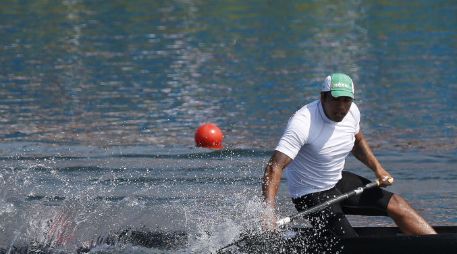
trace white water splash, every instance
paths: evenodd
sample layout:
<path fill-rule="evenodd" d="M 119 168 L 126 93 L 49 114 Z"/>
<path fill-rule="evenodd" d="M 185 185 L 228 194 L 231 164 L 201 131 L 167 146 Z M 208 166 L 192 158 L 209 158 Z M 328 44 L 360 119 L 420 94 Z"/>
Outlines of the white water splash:
<path fill-rule="evenodd" d="M 194 224 L 195 229 L 189 228 L 190 233 L 188 248 L 183 252 L 200 253 L 204 253 L 215 252 L 224 246 L 238 239 L 241 233 L 248 231 L 253 232 L 259 232 L 261 228 L 261 215 L 264 211 L 264 207 L 259 197 L 246 193 L 240 193 L 226 198 L 224 205 L 219 207 L 217 211 L 210 211 L 203 209 L 185 212 L 188 216 L 187 220 L 189 224 Z"/>

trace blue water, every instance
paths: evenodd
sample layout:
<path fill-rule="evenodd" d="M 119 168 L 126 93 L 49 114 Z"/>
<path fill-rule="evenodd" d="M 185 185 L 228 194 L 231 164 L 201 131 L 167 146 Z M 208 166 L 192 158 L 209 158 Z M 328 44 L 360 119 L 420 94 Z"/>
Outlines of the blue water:
<path fill-rule="evenodd" d="M 434 225 L 457 225 L 457 167 L 456 109 L 457 87 L 457 3 L 453 1 L 344 1 L 340 3 L 313 1 L 78 1 L 22 1 L 6 0 L 0 7 L 0 199 L 0 249 L 11 250 L 13 246 L 29 246 L 33 242 L 49 246 L 53 249 L 69 252 L 96 239 L 129 228 L 171 233 L 186 232 L 186 244 L 142 248 L 128 244 L 99 247 L 101 251 L 154 253 L 158 252 L 207 253 L 231 242 L 245 228 L 258 228 L 261 209 L 260 188 L 263 169 L 291 114 L 303 105 L 318 98 L 320 84 L 326 75 L 338 71 L 352 75 L 356 86 L 356 101 L 362 113 L 362 129 L 381 162 L 396 177 L 396 184 L 389 189 L 401 194 L 428 220 Z M 194 147 L 193 132 L 203 122 L 214 122 L 224 131 L 224 150 L 215 151 Z M 281 216 L 295 213 L 284 183 L 278 196 Z M 353 225 L 394 225 L 389 219 L 350 216 Z M 370 171 L 350 156 L 346 168 L 372 179 Z"/>

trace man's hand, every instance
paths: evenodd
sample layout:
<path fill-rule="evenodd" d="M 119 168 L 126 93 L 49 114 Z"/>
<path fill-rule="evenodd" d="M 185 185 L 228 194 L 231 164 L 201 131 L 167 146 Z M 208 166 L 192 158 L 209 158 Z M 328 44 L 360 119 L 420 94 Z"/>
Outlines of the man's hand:
<path fill-rule="evenodd" d="M 262 219 L 262 230 L 268 232 L 276 232 L 278 229 L 278 225 L 276 224 L 277 220 L 277 218 L 276 213 L 275 213 L 273 208 L 269 207 L 268 207 L 263 210 Z"/>
<path fill-rule="evenodd" d="M 392 185 L 394 183 L 394 179 L 386 170 L 382 169 L 375 172 L 376 176 L 380 183 L 380 187 L 384 187 Z"/>

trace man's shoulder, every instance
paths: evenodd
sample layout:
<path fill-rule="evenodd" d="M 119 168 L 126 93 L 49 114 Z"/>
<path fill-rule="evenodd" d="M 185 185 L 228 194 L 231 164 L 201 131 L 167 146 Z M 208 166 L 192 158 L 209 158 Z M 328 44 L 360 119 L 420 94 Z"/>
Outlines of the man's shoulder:
<path fill-rule="evenodd" d="M 297 109 L 296 114 L 298 113 L 303 114 L 309 114 L 313 113 L 317 109 L 319 104 L 319 100 L 317 100 L 302 106 L 298 111 Z"/>
<path fill-rule="evenodd" d="M 350 109 L 350 113 L 351 112 L 354 114 L 360 115 L 359 107 L 356 105 L 357 104 L 353 102 L 351 105 Z"/>
<path fill-rule="evenodd" d="M 289 122 L 289 127 L 294 126 L 300 128 L 301 128 L 305 125 L 302 124 L 309 124 L 314 115 L 317 111 L 318 101 L 314 101 L 305 105 L 300 108 L 290 117 Z"/>
<path fill-rule="evenodd" d="M 352 117 L 352 120 L 353 118 L 355 122 L 360 122 L 361 115 L 358 107 L 355 103 L 352 103 L 351 107 L 350 108 L 349 113 Z"/>
<path fill-rule="evenodd" d="M 352 102 L 350 110 L 360 111 L 359 110 L 359 108 L 355 102 Z"/>

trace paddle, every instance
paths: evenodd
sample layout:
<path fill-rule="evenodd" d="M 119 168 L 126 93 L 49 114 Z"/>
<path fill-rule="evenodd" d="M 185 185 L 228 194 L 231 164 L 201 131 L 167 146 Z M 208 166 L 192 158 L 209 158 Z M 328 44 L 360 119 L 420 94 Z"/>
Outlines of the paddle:
<path fill-rule="evenodd" d="M 305 216 L 322 210 L 329 206 L 337 203 L 347 199 L 354 196 L 359 195 L 366 190 L 379 186 L 380 186 L 380 181 L 376 180 L 354 190 L 343 194 L 334 198 L 330 199 L 323 203 L 312 207 L 304 211 L 298 213 L 292 216 L 283 218 L 277 221 L 276 224 L 281 227 L 289 223 L 296 218 Z M 222 251 L 227 248 L 237 244 L 247 239 L 248 235 L 223 247 L 215 253 L 222 253 Z"/>

